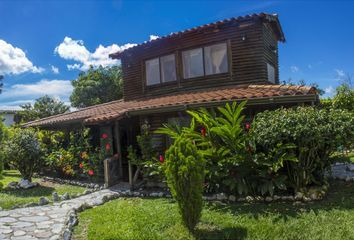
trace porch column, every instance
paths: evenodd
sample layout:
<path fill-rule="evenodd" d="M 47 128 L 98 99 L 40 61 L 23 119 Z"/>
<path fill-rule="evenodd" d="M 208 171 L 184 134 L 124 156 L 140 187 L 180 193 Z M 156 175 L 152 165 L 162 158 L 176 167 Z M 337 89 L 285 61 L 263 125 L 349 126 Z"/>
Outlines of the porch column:
<path fill-rule="evenodd" d="M 118 174 L 119 178 L 121 178 L 123 177 L 122 160 L 122 155 L 120 139 L 119 121 L 116 121 L 114 127 L 114 133 L 116 140 L 116 146 L 118 158 Z"/>

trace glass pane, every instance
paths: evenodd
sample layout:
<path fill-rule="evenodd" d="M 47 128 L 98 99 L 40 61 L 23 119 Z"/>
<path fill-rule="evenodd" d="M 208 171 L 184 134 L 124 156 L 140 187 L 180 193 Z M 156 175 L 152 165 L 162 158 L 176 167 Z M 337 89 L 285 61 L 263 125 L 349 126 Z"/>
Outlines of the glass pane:
<path fill-rule="evenodd" d="M 269 81 L 273 83 L 275 83 L 275 70 L 273 66 L 268 63 L 267 64 L 268 80 Z"/>
<path fill-rule="evenodd" d="M 171 55 L 165 56 L 160 58 L 161 64 L 161 72 L 162 82 L 176 81 L 176 70 L 175 59 L 175 55 L 173 54 Z"/>
<path fill-rule="evenodd" d="M 218 44 L 210 46 L 204 48 L 205 63 L 205 67 L 206 75 L 216 74 L 220 73 L 224 73 L 228 71 L 227 47 L 226 43 L 220 43 L 222 44 Z"/>
<path fill-rule="evenodd" d="M 199 49 L 195 49 L 182 52 L 184 78 L 191 78 L 195 77 L 202 76 L 204 75 L 203 64 L 203 57 L 202 48 L 197 48 Z"/>
<path fill-rule="evenodd" d="M 161 83 L 160 82 L 160 75 L 159 64 L 159 60 L 157 57 L 156 59 L 152 59 L 145 62 L 146 66 L 146 77 L 147 85 L 152 85 Z"/>

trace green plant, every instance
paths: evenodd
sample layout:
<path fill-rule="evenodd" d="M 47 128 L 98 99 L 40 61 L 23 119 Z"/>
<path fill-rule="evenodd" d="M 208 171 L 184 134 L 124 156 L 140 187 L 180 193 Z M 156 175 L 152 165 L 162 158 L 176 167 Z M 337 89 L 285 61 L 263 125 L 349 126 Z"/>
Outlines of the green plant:
<path fill-rule="evenodd" d="M 291 187 L 297 190 L 301 189 L 313 184 L 319 185 L 326 184 L 325 173 L 329 168 L 331 164 L 330 156 L 338 147 L 351 145 L 354 134 L 354 118 L 353 113 L 343 110 L 332 109 L 328 110 L 309 107 L 299 107 L 291 109 L 279 109 L 272 111 L 267 111 L 257 114 L 251 129 L 253 139 L 258 149 L 263 152 L 268 152 L 279 144 L 293 144 L 296 146 L 291 150 L 294 154 L 298 161 L 288 161 L 285 165 L 286 173 Z"/>
<path fill-rule="evenodd" d="M 165 172 L 167 182 L 172 194 L 177 201 L 184 225 L 191 231 L 193 231 L 200 218 L 203 204 L 202 198 L 204 178 L 205 176 L 205 161 L 201 154 L 191 139 L 187 136 L 182 135 L 176 139 L 171 147 L 166 151 Z"/>
<path fill-rule="evenodd" d="M 15 128 L 11 133 L 9 139 L 5 142 L 4 146 L 4 150 L 5 156 L 11 165 L 15 167 L 21 174 L 24 179 L 31 181 L 33 174 L 38 171 L 41 165 L 42 161 L 42 152 L 36 131 L 33 129 L 23 129 Z"/>

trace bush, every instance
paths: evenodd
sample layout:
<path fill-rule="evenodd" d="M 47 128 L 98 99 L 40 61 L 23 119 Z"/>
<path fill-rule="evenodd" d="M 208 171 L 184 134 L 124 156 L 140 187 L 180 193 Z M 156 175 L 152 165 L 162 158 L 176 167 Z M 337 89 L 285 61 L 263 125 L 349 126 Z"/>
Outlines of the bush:
<path fill-rule="evenodd" d="M 193 231 L 200 218 L 202 209 L 203 202 L 202 198 L 204 177 L 205 175 L 205 161 L 192 140 L 187 135 L 182 135 L 175 139 L 173 144 L 166 153 L 165 172 L 167 182 L 173 196 L 177 201 L 179 209 L 184 225 L 191 231 Z"/>
<path fill-rule="evenodd" d="M 252 136 L 258 149 L 264 152 L 268 152 L 279 144 L 294 144 L 296 148 L 292 149 L 298 161 L 296 162 L 291 161 L 286 163 L 287 175 L 291 185 L 295 190 L 299 190 L 313 184 L 318 185 L 326 183 L 325 173 L 331 165 L 330 156 L 338 147 L 351 145 L 354 134 L 354 118 L 353 113 L 342 110 L 326 110 L 324 109 L 320 110 L 310 107 L 300 107 L 292 109 L 279 109 L 272 111 L 267 111 L 257 114 L 251 128 Z"/>
<path fill-rule="evenodd" d="M 34 129 L 21 129 L 15 128 L 11 133 L 9 139 L 5 143 L 4 150 L 5 156 L 11 165 L 17 169 L 21 174 L 24 179 L 31 181 L 34 173 L 39 170 L 42 162 L 42 150 L 39 143 L 37 134 Z"/>
<path fill-rule="evenodd" d="M 6 137 L 6 133 L 7 133 L 5 125 L 3 124 L 1 114 L 0 116 L 0 179 L 2 179 L 2 173 L 4 165 L 4 154 L 3 150 L 4 140 Z M 2 188 L 2 184 L 0 181 L 0 189 Z"/>

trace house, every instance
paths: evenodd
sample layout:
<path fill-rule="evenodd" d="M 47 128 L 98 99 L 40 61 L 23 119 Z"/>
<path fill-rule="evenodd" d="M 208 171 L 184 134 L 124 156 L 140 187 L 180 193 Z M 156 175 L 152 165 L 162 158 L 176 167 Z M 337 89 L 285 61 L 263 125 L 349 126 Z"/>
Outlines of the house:
<path fill-rule="evenodd" d="M 0 120 L 2 120 L 6 127 L 7 125 L 8 127 L 16 123 L 16 118 L 15 118 L 17 111 L 15 110 L 1 110 L 0 108 Z"/>
<path fill-rule="evenodd" d="M 178 120 L 186 117 L 185 110 L 203 107 L 211 107 L 223 105 L 227 102 L 247 100 L 246 115 L 250 118 L 260 111 L 285 106 L 309 104 L 315 104 L 319 99 L 315 88 L 303 86 L 279 85 L 278 42 L 285 42 L 285 38 L 277 15 L 261 13 L 241 17 L 231 18 L 178 32 L 143 43 L 123 51 L 111 54 L 111 58 L 121 60 L 123 73 L 124 89 L 124 95 L 123 99 L 78 110 L 74 112 L 57 115 L 27 123 L 26 127 L 39 127 L 49 129 L 75 129 L 82 126 L 91 127 L 98 137 L 103 133 L 109 134 L 113 148 L 112 154 L 118 154 L 118 158 L 112 158 L 105 164 L 105 174 L 106 182 L 113 182 L 114 176 L 118 179 L 127 179 L 129 174 L 126 153 L 127 146 L 135 143 L 136 137 L 140 132 L 140 127 L 143 122 L 148 122 L 153 130 L 158 128 L 164 123 Z M 157 148 L 163 150 L 166 145 L 166 139 L 160 135 L 155 135 L 154 140 Z"/>

